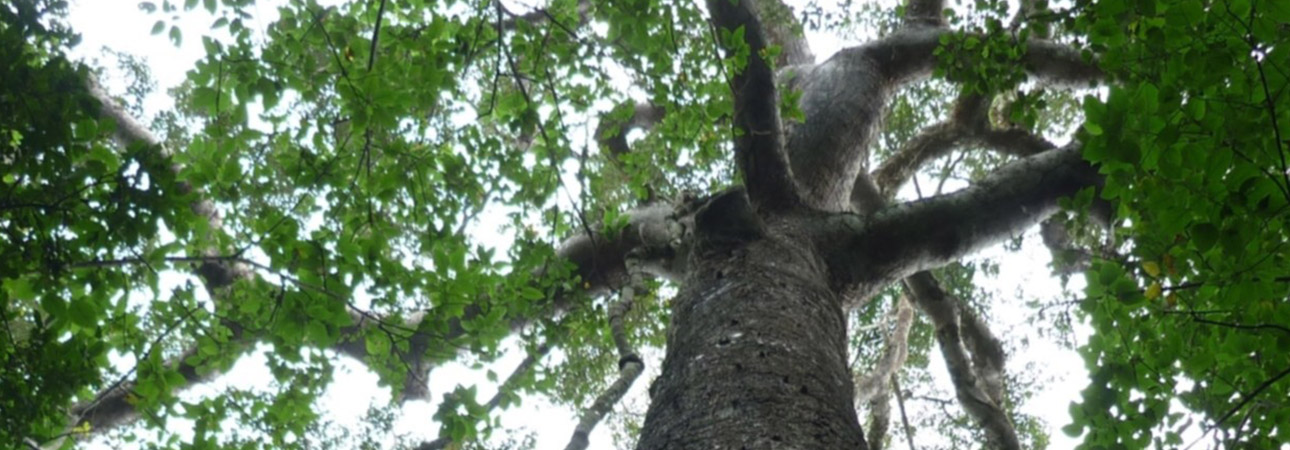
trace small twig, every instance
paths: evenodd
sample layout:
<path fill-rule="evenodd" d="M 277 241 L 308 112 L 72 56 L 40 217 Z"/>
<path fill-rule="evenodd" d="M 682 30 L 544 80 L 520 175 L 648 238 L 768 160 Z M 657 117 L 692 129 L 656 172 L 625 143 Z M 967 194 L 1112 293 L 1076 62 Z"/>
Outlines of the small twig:
<path fill-rule="evenodd" d="M 320 25 L 318 29 L 323 36 L 332 57 L 341 73 L 341 76 L 345 83 L 354 93 L 356 98 L 364 101 L 370 106 L 371 102 L 362 92 L 353 81 L 350 77 L 343 59 L 325 26 L 321 25 L 327 11 L 317 11 L 314 15 L 315 22 Z"/>
<path fill-rule="evenodd" d="M 1212 425 L 1208 427 L 1203 434 L 1187 446 L 1185 449 L 1189 449 L 1197 443 L 1212 431 L 1216 430 L 1219 426 L 1259 395 L 1263 391 L 1283 378 L 1290 375 L 1290 367 L 1288 367 L 1278 374 L 1266 380 L 1243 398 L 1239 403 L 1229 410 Z"/>
<path fill-rule="evenodd" d="M 371 40 L 369 55 L 369 59 L 367 65 L 367 70 L 370 72 L 373 68 L 377 52 L 379 35 L 382 23 L 382 18 L 386 5 L 386 0 L 380 0 L 374 29 Z"/>
<path fill-rule="evenodd" d="M 377 315 L 355 305 L 348 297 L 330 290 L 325 287 L 315 285 L 283 272 L 268 265 L 240 256 L 228 256 L 215 255 L 207 256 L 167 257 L 163 261 L 172 262 L 201 263 L 225 263 L 244 264 L 276 276 L 285 281 L 304 289 L 320 293 L 334 300 L 343 302 L 352 310 L 364 318 L 380 324 L 397 328 L 405 332 L 419 332 L 415 329 L 398 324 L 389 323 Z M 141 258 L 127 258 L 111 260 L 101 260 L 70 264 L 66 267 L 73 268 L 111 267 L 138 264 L 144 264 L 148 262 Z"/>
<path fill-rule="evenodd" d="M 529 373 L 533 366 L 551 350 L 552 346 L 548 343 L 543 343 L 533 352 L 527 355 L 515 368 L 507 378 L 499 385 L 496 394 L 485 404 L 486 411 L 490 412 L 497 408 L 506 394 L 512 391 L 521 377 Z M 454 441 L 447 437 L 440 437 L 432 441 L 424 443 L 416 447 L 416 450 L 443 450 Z"/>
<path fill-rule="evenodd" d="M 908 419 L 904 402 L 904 394 L 899 384 L 899 378 L 898 374 L 893 374 L 891 382 L 894 390 L 903 425 L 905 437 L 908 445 L 909 450 L 916 450 L 912 438 L 913 430 Z"/>
<path fill-rule="evenodd" d="M 1249 325 L 1245 324 L 1215 321 L 1202 318 L 1197 315 L 1193 314 L 1191 319 L 1197 323 L 1220 326 L 1236 329 L 1247 330 L 1264 330 L 1269 329 L 1279 331 L 1290 334 L 1290 328 L 1281 325 L 1266 323 L 1261 323 Z"/>

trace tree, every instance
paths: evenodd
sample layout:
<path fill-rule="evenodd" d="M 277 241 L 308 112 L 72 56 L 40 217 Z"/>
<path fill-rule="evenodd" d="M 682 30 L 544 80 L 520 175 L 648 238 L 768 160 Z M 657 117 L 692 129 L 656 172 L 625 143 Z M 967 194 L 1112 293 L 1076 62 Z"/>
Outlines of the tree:
<path fill-rule="evenodd" d="M 548 392 L 588 405 L 569 445 L 577 449 L 643 370 L 642 345 L 666 348 L 636 448 L 877 448 L 888 445 L 891 402 L 904 408 L 903 366 L 937 342 L 960 407 L 989 448 L 1021 448 L 1046 442 L 1014 412 L 1016 389 L 1004 370 L 1006 349 L 969 293 L 972 274 L 957 261 L 1039 224 L 1061 273 L 1086 272 L 1085 297 L 1068 301 L 1093 330 L 1081 348 L 1092 379 L 1065 430 L 1091 447 L 1176 447 L 1196 420 L 1216 446 L 1285 446 L 1290 335 L 1285 225 L 1290 188 L 1284 108 L 1290 11 L 1282 2 L 1247 0 L 1078 1 L 1065 9 L 1025 0 L 1012 12 L 999 1 L 963 6 L 920 0 L 865 15 L 883 34 L 816 62 L 802 30 L 846 29 L 853 17 L 812 4 L 795 11 L 774 0 L 690 2 L 553 2 L 519 13 L 502 3 L 364 2 L 335 7 L 290 0 L 260 35 L 248 25 L 254 1 L 201 1 L 227 39 L 202 38 L 208 54 L 174 93 L 180 108 L 147 126 L 62 52 L 77 39 L 60 21 L 62 1 L 24 0 L 0 8 L 2 172 L 3 388 L 0 440 L 52 446 L 139 420 L 158 429 L 173 415 L 196 421 L 191 447 L 308 445 L 320 424 L 310 405 L 330 379 L 333 354 L 361 360 L 403 401 L 425 398 L 430 370 L 455 358 L 495 358 L 506 336 L 521 335 L 531 354 L 489 402 L 462 388 L 439 403 L 440 438 L 419 448 L 468 444 L 491 430 L 490 410 L 516 402 L 520 392 Z M 179 390 L 215 378 L 256 345 L 267 345 L 277 390 L 180 401 Z M 920 172 L 973 178 L 971 187 L 911 201 L 896 194 Z M 501 209 L 509 215 L 514 245 L 477 242 L 478 215 Z M 571 356 L 565 367 L 535 375 L 535 362 L 556 346 Z M 878 323 L 882 346 L 847 340 L 856 324 Z M 189 270 L 196 282 L 163 293 L 160 273 Z M 178 42 L 190 35 L 162 18 L 152 30 Z M 1049 87 L 1105 88 L 1080 100 Z M 561 371 L 605 375 L 559 385 Z M 172 15 L 181 8 L 165 1 L 140 6 Z M 857 380 L 848 353 L 870 361 Z M 660 302 L 666 281 L 678 286 L 674 298 Z M 130 361 L 119 371 L 108 355 Z"/>

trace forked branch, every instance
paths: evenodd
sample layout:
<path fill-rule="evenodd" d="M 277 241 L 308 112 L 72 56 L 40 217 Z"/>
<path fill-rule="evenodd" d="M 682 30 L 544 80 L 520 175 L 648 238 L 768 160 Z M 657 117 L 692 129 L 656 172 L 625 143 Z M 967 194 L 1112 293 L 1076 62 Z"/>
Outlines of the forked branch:
<path fill-rule="evenodd" d="M 791 67 L 784 72 L 789 89 L 801 90 L 800 106 L 805 119 L 802 123 L 791 122 L 786 125 L 786 144 L 793 171 L 805 202 L 815 208 L 828 211 L 848 211 L 853 203 L 865 203 L 870 198 L 860 189 L 870 187 L 865 181 L 867 170 L 867 150 L 875 135 L 874 131 L 892 92 L 905 85 L 930 76 L 937 62 L 936 52 L 943 37 L 954 32 L 943 27 L 907 26 L 880 39 L 840 51 L 819 65 Z M 1027 43 L 1022 63 L 1036 81 L 1056 85 L 1086 86 L 1101 79 L 1102 74 L 1095 64 L 1085 60 L 1079 52 L 1063 44 L 1034 40 Z M 941 134 L 926 136 L 934 141 L 956 141 L 950 126 L 940 129 Z M 981 134 L 980 139 L 996 139 L 995 133 Z M 937 2 L 926 2 L 926 8 L 938 8 Z M 945 147 L 932 141 L 932 147 Z"/>
<path fill-rule="evenodd" d="M 956 100 L 949 120 L 927 127 L 879 165 L 871 175 L 883 197 L 889 199 L 925 164 L 964 147 L 977 147 L 1007 155 L 1025 157 L 1056 148 L 1053 144 L 1041 137 L 1021 128 L 994 128 L 988 122 L 988 109 L 990 105 L 990 97 L 965 92 Z"/>
<path fill-rule="evenodd" d="M 1099 185 L 1100 178 L 1095 169 L 1082 159 L 1078 144 L 1071 145 L 1032 156 L 1005 165 L 977 184 L 953 193 L 888 207 L 870 216 L 838 213 L 815 231 L 837 284 L 864 290 L 873 289 L 917 272 L 941 266 L 957 260 L 987 245 L 1018 234 L 1059 210 L 1059 199 L 1073 195 L 1082 189 Z"/>
<path fill-rule="evenodd" d="M 905 286 L 918 306 L 932 321 L 936 329 L 936 337 L 961 406 L 985 430 L 992 449 L 1019 450 L 1021 446 L 1015 430 L 1003 406 L 1003 354 L 1001 346 L 984 325 L 959 299 L 946 293 L 930 273 L 922 272 L 905 279 Z"/>

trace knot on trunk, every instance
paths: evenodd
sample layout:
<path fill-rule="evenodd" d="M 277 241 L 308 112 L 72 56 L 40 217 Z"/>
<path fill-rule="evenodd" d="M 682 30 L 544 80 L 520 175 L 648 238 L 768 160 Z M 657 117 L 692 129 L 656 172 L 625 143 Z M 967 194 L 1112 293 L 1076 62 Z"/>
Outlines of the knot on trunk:
<path fill-rule="evenodd" d="M 714 195 L 696 209 L 694 217 L 695 248 L 701 253 L 730 250 L 763 237 L 765 233 L 764 225 L 753 209 L 743 188 L 733 188 Z"/>

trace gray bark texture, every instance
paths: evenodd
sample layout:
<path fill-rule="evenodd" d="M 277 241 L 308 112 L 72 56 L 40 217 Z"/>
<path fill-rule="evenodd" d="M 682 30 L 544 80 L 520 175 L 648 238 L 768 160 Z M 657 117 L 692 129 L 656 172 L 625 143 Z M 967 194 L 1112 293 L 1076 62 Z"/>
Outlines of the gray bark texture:
<path fill-rule="evenodd" d="M 675 302 L 662 375 L 651 388 L 651 405 L 638 449 L 783 448 L 866 448 L 852 401 L 853 389 L 846 357 L 846 324 L 840 296 L 829 287 L 826 266 L 808 240 L 796 234 L 791 220 L 766 226 L 762 234 L 741 232 L 749 241 L 716 229 L 711 238 L 701 215 L 696 225 L 700 234 L 702 253 Z"/>
<path fill-rule="evenodd" d="M 843 50 L 817 65 L 798 57 L 776 75 L 783 87 L 799 90 L 803 122 L 783 123 L 778 119 L 776 89 L 767 86 L 768 68 L 756 58 L 730 82 L 735 99 L 734 126 L 744 130 L 735 141 L 735 157 L 745 187 L 715 195 L 693 213 L 682 289 L 673 305 L 665 362 L 650 390 L 651 403 L 637 449 L 869 449 L 854 405 L 855 389 L 846 356 L 846 313 L 851 305 L 902 279 L 915 288 L 907 291 L 924 315 L 932 317 L 962 405 L 986 432 L 990 448 L 1020 448 L 1003 400 L 1002 370 L 1004 354 L 983 320 L 946 297 L 927 270 L 947 265 L 985 246 L 1022 233 L 1059 210 L 1058 200 L 1100 183 L 1095 169 L 1083 161 L 1077 141 L 1058 148 L 1021 129 L 992 129 L 984 118 L 990 96 L 965 96 L 949 122 L 932 126 L 919 141 L 871 173 L 867 167 L 868 150 L 891 92 L 930 74 L 941 37 L 948 33 L 940 16 L 942 1 L 912 0 L 905 27 L 883 39 Z M 966 142 L 1019 158 L 968 189 L 919 201 L 887 205 L 889 197 L 920 165 Z M 786 42 L 784 27 L 759 25 L 765 3 L 711 0 L 708 5 L 717 28 L 745 28 L 747 43 L 754 51 L 768 45 L 784 45 L 796 55 L 810 55 L 799 38 Z M 1030 42 L 1024 68 L 1039 82 L 1074 85 L 1098 80 L 1100 72 L 1070 48 L 1046 42 Z M 885 422 L 870 428 L 876 443 L 885 439 Z"/>

